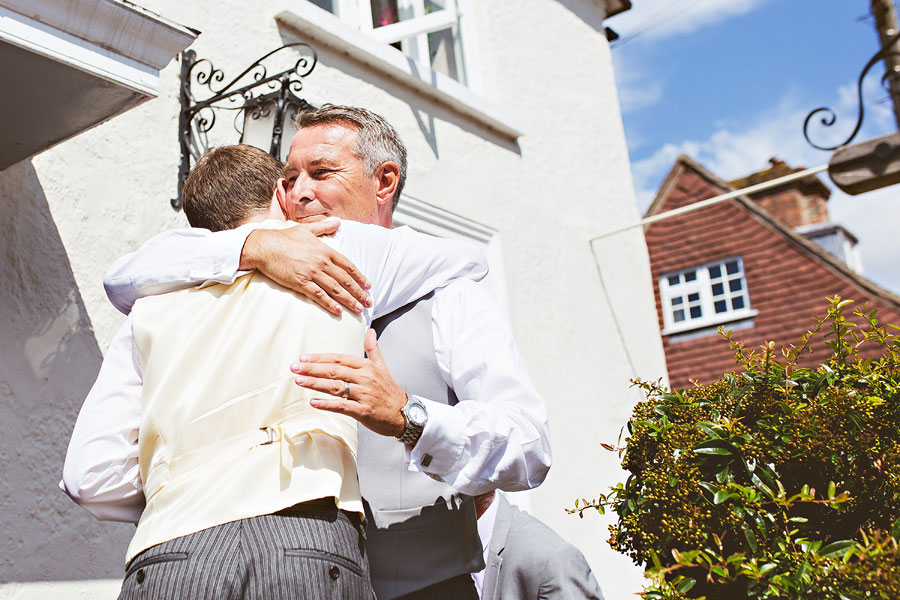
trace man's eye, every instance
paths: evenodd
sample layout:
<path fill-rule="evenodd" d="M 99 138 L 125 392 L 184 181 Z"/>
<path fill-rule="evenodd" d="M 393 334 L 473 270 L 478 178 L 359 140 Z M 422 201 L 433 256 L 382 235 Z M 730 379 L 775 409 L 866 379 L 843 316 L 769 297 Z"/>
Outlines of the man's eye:
<path fill-rule="evenodd" d="M 330 172 L 330 169 L 318 169 L 314 171 L 313 175 L 318 178 L 321 177 L 325 176 L 326 174 Z"/>
<path fill-rule="evenodd" d="M 295 182 L 297 178 L 296 174 L 295 176 L 291 176 L 286 178 L 286 181 L 291 184 Z"/>

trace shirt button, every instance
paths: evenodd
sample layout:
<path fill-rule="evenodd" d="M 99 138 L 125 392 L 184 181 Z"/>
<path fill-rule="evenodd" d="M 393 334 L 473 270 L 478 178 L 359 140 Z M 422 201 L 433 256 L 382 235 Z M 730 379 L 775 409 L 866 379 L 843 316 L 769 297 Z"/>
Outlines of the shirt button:
<path fill-rule="evenodd" d="M 140 584 L 144 582 L 146 576 L 144 571 L 143 569 L 139 569 L 136 574 L 136 580 L 138 584 Z"/>
<path fill-rule="evenodd" d="M 338 567 L 336 566 L 332 566 L 329 571 L 329 573 L 330 577 L 334 580 L 338 579 L 340 575 L 340 571 Z"/>

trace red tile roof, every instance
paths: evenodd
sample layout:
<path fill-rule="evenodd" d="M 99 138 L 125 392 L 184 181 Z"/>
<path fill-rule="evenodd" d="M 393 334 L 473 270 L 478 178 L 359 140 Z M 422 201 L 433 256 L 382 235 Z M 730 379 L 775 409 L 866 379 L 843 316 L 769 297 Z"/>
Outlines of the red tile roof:
<path fill-rule="evenodd" d="M 743 256 L 751 307 L 759 312 L 754 318 L 752 327 L 735 332 L 735 338 L 744 342 L 747 347 L 758 347 L 772 339 L 780 347 L 793 344 L 814 324 L 813 315 L 824 315 L 827 298 L 839 295 L 878 310 L 880 322 L 900 324 L 900 298 L 851 271 L 842 263 L 780 222 L 749 198 L 739 198 L 646 226 L 645 234 L 650 258 L 660 329 L 663 325 L 658 279 L 664 274 L 732 256 Z M 726 341 L 714 331 L 706 336 L 667 335 L 663 337 L 670 382 L 674 388 L 689 386 L 691 379 L 706 383 L 737 367 Z M 663 212 L 733 190 L 729 184 L 715 176 L 686 156 L 681 156 L 669 173 L 647 215 Z M 815 352 L 804 359 L 804 365 L 815 365 L 829 352 L 820 336 L 813 347 Z"/>

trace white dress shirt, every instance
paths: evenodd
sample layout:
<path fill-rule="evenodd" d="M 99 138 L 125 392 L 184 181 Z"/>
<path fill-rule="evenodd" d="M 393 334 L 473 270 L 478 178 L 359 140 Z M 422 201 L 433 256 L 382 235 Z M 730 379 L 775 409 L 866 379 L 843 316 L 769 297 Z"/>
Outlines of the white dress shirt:
<path fill-rule="evenodd" d="M 461 492 L 473 495 L 494 489 L 521 490 L 540 485 L 550 465 L 549 427 L 545 405 L 531 383 L 508 327 L 489 294 L 473 280 L 459 279 L 440 289 L 433 295 L 432 324 L 437 362 L 445 381 L 461 401 L 453 407 L 423 398 L 430 418 L 416 446 L 408 452 L 409 468 L 437 477 Z M 76 501 L 99 508 L 91 511 L 102 519 L 135 520 L 139 517 L 140 482 L 137 467 L 137 427 L 140 415 L 140 375 L 130 348 L 130 328 L 127 322 L 113 341 L 104 364 L 80 414 L 69 452 L 80 447 L 83 458 L 67 460 L 63 487 Z M 214 233 L 196 228 L 163 233 L 150 240 L 138 252 L 118 259 L 103 281 L 111 301 L 121 311 L 126 313 L 139 297 L 181 289 L 206 281 L 230 283 L 243 273 L 238 270 L 244 241 L 259 224 L 250 224 L 234 230 Z M 370 243 L 356 233 L 373 227 L 345 220 L 335 238 L 336 245 L 372 282 L 373 308 L 365 315 L 368 320 L 388 313 L 411 301 L 379 289 L 382 274 L 388 269 Z M 394 238 L 393 250 L 411 260 L 421 259 L 431 245 L 450 244 L 456 253 L 461 244 L 429 236 L 399 227 L 400 236 Z M 408 268 L 397 279 L 413 287 L 424 266 Z M 433 277 L 421 284 L 423 295 L 440 284 Z M 420 463 L 427 453 L 432 458 L 426 467 Z M 483 263 L 475 261 L 473 272 L 484 268 Z M 86 452 L 86 441 L 99 451 Z"/>

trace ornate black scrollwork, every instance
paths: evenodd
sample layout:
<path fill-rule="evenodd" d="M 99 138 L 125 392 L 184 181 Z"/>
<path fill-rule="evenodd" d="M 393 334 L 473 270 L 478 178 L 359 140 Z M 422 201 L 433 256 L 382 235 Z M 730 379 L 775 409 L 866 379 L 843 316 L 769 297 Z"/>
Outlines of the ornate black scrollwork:
<path fill-rule="evenodd" d="M 284 45 L 269 52 L 255 61 L 232 80 L 226 82 L 224 72 L 207 59 L 197 59 L 194 50 L 182 52 L 181 84 L 180 88 L 181 110 L 179 120 L 179 140 L 181 151 L 177 196 L 170 201 L 175 210 L 181 209 L 181 190 L 192 163 L 202 150 L 195 134 L 206 135 L 215 125 L 217 112 L 221 110 L 238 111 L 234 118 L 235 129 L 241 133 L 238 123 L 245 107 L 250 118 L 268 117 L 275 110 L 275 122 L 270 152 L 277 156 L 280 148 L 284 117 L 290 110 L 304 110 L 312 107 L 306 101 L 296 96 L 303 88 L 302 78 L 308 76 L 318 63 L 315 49 L 305 43 L 298 42 Z M 287 49 L 304 51 L 290 68 L 269 75 L 266 60 Z"/>
<path fill-rule="evenodd" d="M 832 127 L 837 119 L 835 112 L 829 107 L 819 107 L 810 112 L 805 118 L 803 128 L 803 134 L 807 142 L 816 149 L 829 151 L 834 150 L 851 142 L 860 130 L 864 119 L 863 82 L 868 73 L 875 64 L 889 56 L 900 56 L 900 51 L 896 48 L 896 44 L 900 38 L 900 32 L 890 38 L 887 42 L 867 63 L 860 74 L 857 83 L 858 117 L 855 127 L 845 140 L 833 146 L 822 146 L 815 143 L 809 137 L 808 130 L 811 122 L 817 114 L 821 116 L 820 122 L 823 127 Z M 898 75 L 887 70 L 881 81 L 883 87 L 890 93 L 891 78 Z"/>

